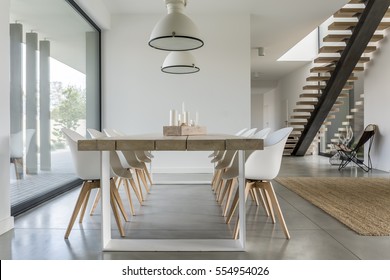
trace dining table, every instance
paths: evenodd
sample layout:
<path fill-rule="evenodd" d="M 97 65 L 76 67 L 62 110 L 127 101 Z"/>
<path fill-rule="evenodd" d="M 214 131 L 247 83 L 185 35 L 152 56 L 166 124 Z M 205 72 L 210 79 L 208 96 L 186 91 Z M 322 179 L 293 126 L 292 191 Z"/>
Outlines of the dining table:
<path fill-rule="evenodd" d="M 87 139 L 78 141 L 78 150 L 83 151 L 98 151 L 101 155 L 101 189 L 102 193 L 101 222 L 101 230 L 102 250 L 105 251 L 245 251 L 246 237 L 246 231 L 245 182 L 245 150 L 259 150 L 263 149 L 263 140 L 261 139 L 242 137 L 226 134 L 213 134 L 178 136 L 165 136 L 161 134 L 146 134 L 144 135 L 136 135 L 117 137 L 109 137 L 97 139 Z M 235 150 L 238 152 L 239 166 L 238 189 L 239 187 L 239 222 L 240 234 L 238 239 L 194 239 L 148 239 L 112 238 L 111 229 L 110 186 L 110 152 L 127 150 L 140 151 L 222 151 Z"/>

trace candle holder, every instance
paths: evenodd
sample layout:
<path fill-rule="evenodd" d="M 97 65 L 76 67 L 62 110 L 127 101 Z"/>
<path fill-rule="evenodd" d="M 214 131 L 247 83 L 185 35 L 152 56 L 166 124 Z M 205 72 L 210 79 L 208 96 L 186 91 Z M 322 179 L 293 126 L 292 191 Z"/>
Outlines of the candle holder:
<path fill-rule="evenodd" d="M 190 126 L 182 124 L 181 126 L 163 126 L 163 135 L 166 136 L 179 136 L 198 135 L 203 135 L 207 134 L 207 130 L 206 127 L 202 126 Z"/>

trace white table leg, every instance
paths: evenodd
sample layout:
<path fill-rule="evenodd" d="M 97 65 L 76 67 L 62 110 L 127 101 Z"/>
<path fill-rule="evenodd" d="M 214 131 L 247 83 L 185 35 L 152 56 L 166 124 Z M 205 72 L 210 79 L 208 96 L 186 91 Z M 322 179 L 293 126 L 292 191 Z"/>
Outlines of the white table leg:
<path fill-rule="evenodd" d="M 239 187 L 239 218 L 240 216 L 239 223 L 239 227 L 240 231 L 239 236 L 239 241 L 243 249 L 245 250 L 246 238 L 246 214 L 245 193 L 245 152 L 244 150 L 240 150 L 238 151 L 239 161 L 239 175 L 238 179 Z"/>
<path fill-rule="evenodd" d="M 102 249 L 106 248 L 111 240 L 111 217 L 110 212 L 111 214 L 110 207 L 110 158 L 109 151 L 101 151 L 101 187 L 102 197 L 101 201 L 102 201 L 101 213 L 102 221 L 101 219 L 102 235 Z"/>

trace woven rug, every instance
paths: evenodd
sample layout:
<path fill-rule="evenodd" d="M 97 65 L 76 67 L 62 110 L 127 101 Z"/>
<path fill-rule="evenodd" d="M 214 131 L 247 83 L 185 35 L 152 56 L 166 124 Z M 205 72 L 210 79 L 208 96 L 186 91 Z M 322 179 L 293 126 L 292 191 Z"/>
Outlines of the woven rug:
<path fill-rule="evenodd" d="M 299 195 L 335 218 L 359 234 L 369 236 L 390 236 L 390 179 L 384 178 L 362 178 L 306 177 L 289 177 L 287 178 L 277 178 L 276 181 Z"/>

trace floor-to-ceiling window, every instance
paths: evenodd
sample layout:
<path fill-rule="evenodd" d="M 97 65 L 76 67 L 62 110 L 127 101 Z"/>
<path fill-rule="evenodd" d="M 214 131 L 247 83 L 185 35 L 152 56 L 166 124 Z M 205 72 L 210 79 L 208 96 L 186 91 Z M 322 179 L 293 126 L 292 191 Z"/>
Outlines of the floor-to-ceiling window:
<path fill-rule="evenodd" d="M 73 129 L 85 136 L 87 127 L 100 129 L 100 30 L 80 9 L 72 0 L 11 0 L 10 28 L 11 88 L 10 96 L 11 116 L 10 159 L 11 199 L 12 211 L 15 215 L 79 184 L 73 165 L 71 154 L 61 131 L 63 127 Z"/>

